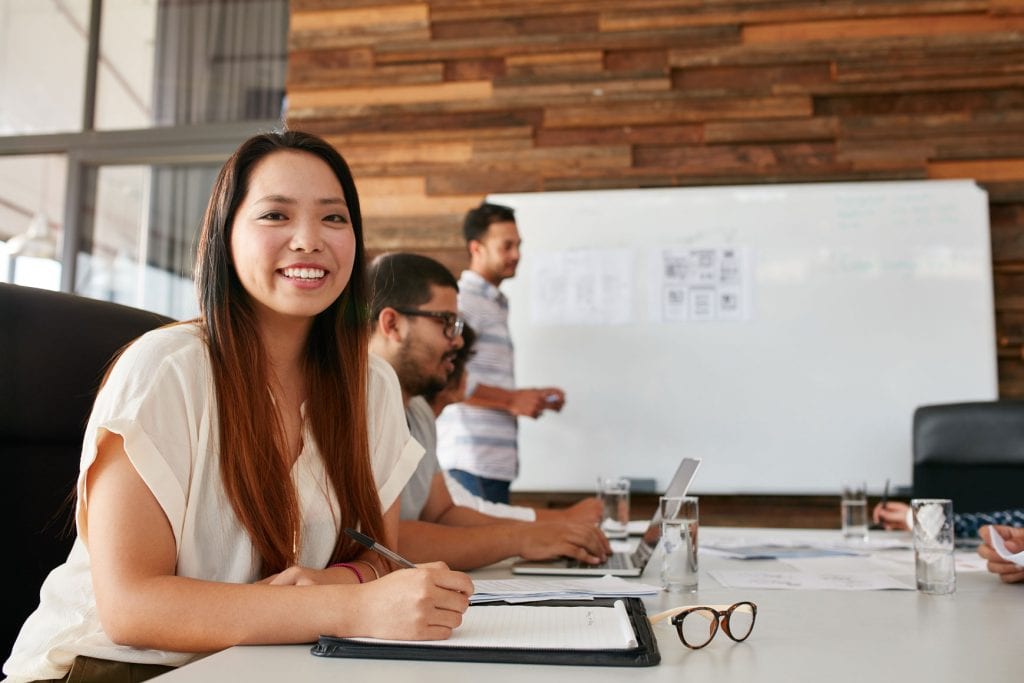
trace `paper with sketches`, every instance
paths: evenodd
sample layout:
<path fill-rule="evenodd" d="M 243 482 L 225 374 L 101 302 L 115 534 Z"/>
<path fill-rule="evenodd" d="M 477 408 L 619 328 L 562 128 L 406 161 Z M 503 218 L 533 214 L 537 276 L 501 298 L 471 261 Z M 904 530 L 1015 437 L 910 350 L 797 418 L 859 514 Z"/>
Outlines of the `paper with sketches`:
<path fill-rule="evenodd" d="M 532 324 L 540 325 L 618 325 L 633 322 L 633 251 L 629 249 L 580 249 L 536 253 L 531 256 L 530 289 L 530 312 Z"/>
<path fill-rule="evenodd" d="M 751 300 L 752 277 L 749 250 L 743 247 L 728 246 L 724 247 L 668 247 L 652 250 L 649 257 L 649 300 L 648 307 L 650 318 L 656 322 L 742 321 L 750 318 L 752 309 Z"/>

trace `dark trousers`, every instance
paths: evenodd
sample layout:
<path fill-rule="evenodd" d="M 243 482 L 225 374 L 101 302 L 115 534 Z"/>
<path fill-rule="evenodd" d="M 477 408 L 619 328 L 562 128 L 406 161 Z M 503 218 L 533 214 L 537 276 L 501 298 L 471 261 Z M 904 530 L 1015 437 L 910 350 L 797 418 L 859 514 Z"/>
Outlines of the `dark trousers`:
<path fill-rule="evenodd" d="M 40 681 L 36 683 L 141 683 L 176 668 L 168 666 L 122 662 L 82 656 L 76 656 L 71 669 L 63 678 L 49 681 Z"/>
<path fill-rule="evenodd" d="M 481 477 L 462 470 L 452 469 L 447 471 L 461 484 L 473 494 L 492 502 L 509 504 L 509 489 L 512 482 Z"/>

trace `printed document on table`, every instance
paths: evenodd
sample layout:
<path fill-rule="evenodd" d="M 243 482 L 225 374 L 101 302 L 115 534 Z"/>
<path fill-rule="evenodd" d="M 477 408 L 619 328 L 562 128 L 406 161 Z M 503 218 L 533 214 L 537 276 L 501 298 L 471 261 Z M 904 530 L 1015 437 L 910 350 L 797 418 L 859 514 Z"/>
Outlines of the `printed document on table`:
<path fill-rule="evenodd" d="M 917 586 L 886 574 L 878 573 L 867 574 L 857 573 L 815 573 L 796 571 L 783 572 L 765 571 L 716 570 L 710 572 L 711 576 L 725 587 L 732 588 L 753 588 L 811 590 L 915 590 Z"/>

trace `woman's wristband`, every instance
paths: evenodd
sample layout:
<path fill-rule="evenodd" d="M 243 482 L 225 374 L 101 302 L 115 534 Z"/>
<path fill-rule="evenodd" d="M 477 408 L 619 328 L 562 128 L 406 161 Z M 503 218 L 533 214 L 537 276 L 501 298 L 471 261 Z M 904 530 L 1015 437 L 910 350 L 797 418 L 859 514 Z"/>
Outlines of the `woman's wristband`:
<path fill-rule="evenodd" d="M 357 562 L 365 565 L 373 572 L 375 581 L 380 578 L 380 574 L 378 570 L 374 564 L 366 560 L 353 560 L 353 562 Z"/>
<path fill-rule="evenodd" d="M 351 563 L 345 562 L 340 563 L 336 563 L 329 566 L 328 568 L 342 567 L 348 569 L 353 572 L 357 579 L 360 584 L 364 583 L 363 577 L 360 571 Z"/>

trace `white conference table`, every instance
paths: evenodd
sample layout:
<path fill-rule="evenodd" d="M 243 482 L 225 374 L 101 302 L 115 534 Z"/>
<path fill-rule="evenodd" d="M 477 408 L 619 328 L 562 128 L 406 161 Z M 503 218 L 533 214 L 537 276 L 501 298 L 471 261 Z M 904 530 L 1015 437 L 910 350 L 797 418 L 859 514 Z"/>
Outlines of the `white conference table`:
<path fill-rule="evenodd" d="M 432 683 L 479 680 L 489 683 L 551 681 L 574 683 L 632 680 L 638 683 L 680 681 L 824 681 L 828 683 L 1005 681 L 1021 680 L 1024 663 L 1020 641 L 1024 636 L 1024 585 L 1006 585 L 987 572 L 958 572 L 956 593 L 937 597 L 913 591 L 876 591 L 743 589 L 722 587 L 708 572 L 725 569 L 798 571 L 777 560 L 737 560 L 703 553 L 698 593 L 682 596 L 665 592 L 644 600 L 650 614 L 681 604 L 728 604 L 745 599 L 755 602 L 759 609 L 753 633 L 745 643 L 735 643 L 720 632 L 704 650 L 690 650 L 680 643 L 673 625 L 663 622 L 654 627 L 662 659 L 659 666 L 642 668 L 559 666 L 317 658 L 309 653 L 310 645 L 270 646 L 237 646 L 208 656 L 158 678 L 163 683 L 184 683 L 217 680 L 335 682 L 342 680 L 396 680 Z M 755 537 L 759 540 L 836 541 L 839 531 L 776 529 L 735 529 L 703 527 L 700 541 L 707 545 L 718 539 Z M 910 551 L 881 551 L 903 561 L 902 570 L 889 573 L 913 582 L 913 560 Z M 508 562 L 471 573 L 476 578 L 509 578 Z M 656 567 L 649 566 L 642 581 L 658 584 Z"/>

